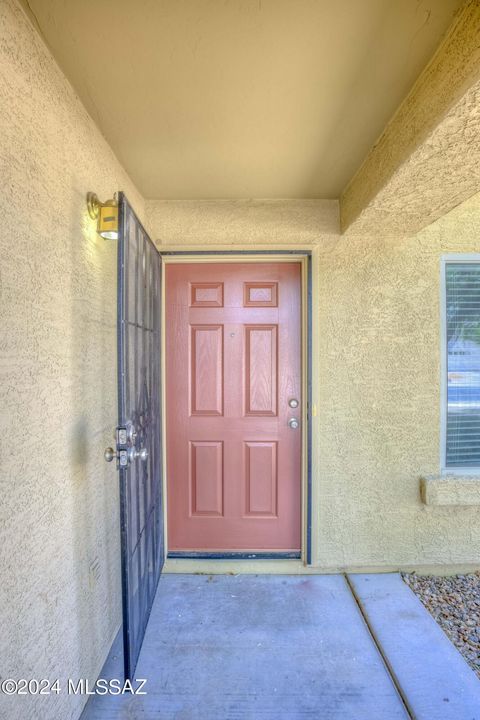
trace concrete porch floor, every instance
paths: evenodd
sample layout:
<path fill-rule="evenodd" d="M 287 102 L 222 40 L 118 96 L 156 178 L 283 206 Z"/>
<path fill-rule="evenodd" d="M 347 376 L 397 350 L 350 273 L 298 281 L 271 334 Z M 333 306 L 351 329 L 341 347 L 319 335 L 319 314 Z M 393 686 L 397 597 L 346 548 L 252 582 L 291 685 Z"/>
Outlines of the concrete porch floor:
<path fill-rule="evenodd" d="M 161 578 L 135 677 L 148 679 L 143 696 L 91 696 L 81 720 L 236 720 L 318 718 L 325 720 L 394 720 L 398 718 L 480 720 L 480 682 L 431 617 L 398 575 L 360 575 L 347 578 L 341 575 L 293 576 L 257 575 L 165 575 Z M 121 677 L 121 642 L 117 641 L 102 672 L 102 678 Z M 422 653 L 428 653 L 426 675 L 418 671 L 423 665 Z"/>

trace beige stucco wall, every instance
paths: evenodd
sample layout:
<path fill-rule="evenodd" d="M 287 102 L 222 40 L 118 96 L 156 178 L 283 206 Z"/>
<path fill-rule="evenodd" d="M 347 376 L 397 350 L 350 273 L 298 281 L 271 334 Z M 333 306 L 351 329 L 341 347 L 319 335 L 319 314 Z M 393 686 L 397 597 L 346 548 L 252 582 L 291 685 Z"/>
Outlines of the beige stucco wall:
<path fill-rule="evenodd" d="M 309 247 L 320 240 L 324 243 L 339 236 L 339 206 L 337 200 L 268 200 L 246 200 L 163 201 L 146 200 L 147 224 L 157 245 L 183 248 L 192 246 L 213 248 L 219 246 L 230 248 L 244 244 L 248 247 L 273 244 L 279 246 L 291 245 Z"/>
<path fill-rule="evenodd" d="M 103 448 L 111 442 L 116 416 L 115 336 L 116 319 L 116 245 L 99 238 L 86 214 L 85 193 L 94 189 L 103 199 L 123 188 L 141 216 L 144 203 L 36 33 L 13 0 L 0 0 L 0 127 L 1 361 L 0 614 L 0 677 L 60 678 L 64 686 L 66 677 L 96 679 L 120 621 L 119 536 L 117 478 L 115 469 L 103 461 Z M 0 717 L 14 720 L 77 718 L 84 698 L 63 694 L 49 697 L 0 698 Z"/>
<path fill-rule="evenodd" d="M 319 404 L 315 435 L 319 453 L 318 496 L 319 527 L 318 560 L 321 565 L 391 567 L 468 564 L 480 565 L 480 515 L 478 507 L 426 507 L 420 498 L 419 477 L 440 472 L 440 257 L 447 252 L 480 252 L 480 194 L 412 237 L 388 242 L 385 238 L 343 237 L 330 253 L 319 251 Z"/>
<path fill-rule="evenodd" d="M 440 255 L 449 252 L 480 252 L 480 194 L 411 238 L 399 239 L 343 237 L 338 234 L 338 205 L 333 201 L 291 201 L 147 202 L 147 216 L 158 245 L 165 248 L 309 247 L 313 250 L 314 308 L 314 339 L 313 399 L 317 413 L 313 421 L 313 462 L 314 562 L 323 570 L 349 568 L 396 568 L 480 565 L 480 528 L 478 507 L 427 507 L 420 498 L 420 476 L 439 473 L 440 409 Z"/>

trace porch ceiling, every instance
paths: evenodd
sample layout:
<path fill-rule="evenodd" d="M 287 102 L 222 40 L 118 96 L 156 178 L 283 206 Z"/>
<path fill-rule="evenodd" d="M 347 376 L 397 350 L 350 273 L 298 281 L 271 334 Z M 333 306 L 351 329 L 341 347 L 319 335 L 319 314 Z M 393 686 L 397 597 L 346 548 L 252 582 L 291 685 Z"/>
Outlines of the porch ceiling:
<path fill-rule="evenodd" d="M 334 198 L 339 196 L 438 45 L 462 0 L 261 0 L 22 0 L 80 97 L 144 196 L 151 198 Z"/>

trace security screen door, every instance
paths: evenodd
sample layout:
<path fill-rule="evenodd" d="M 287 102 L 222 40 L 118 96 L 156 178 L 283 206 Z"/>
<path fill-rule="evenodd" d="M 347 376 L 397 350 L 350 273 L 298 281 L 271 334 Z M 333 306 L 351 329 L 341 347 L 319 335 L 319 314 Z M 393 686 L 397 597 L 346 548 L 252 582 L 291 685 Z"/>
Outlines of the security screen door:
<path fill-rule="evenodd" d="M 118 397 L 117 460 L 120 482 L 123 624 L 125 677 L 131 679 L 134 673 L 164 560 L 163 516 L 162 499 L 160 350 L 161 334 L 161 257 L 139 221 L 124 195 L 119 194 L 118 288 Z"/>

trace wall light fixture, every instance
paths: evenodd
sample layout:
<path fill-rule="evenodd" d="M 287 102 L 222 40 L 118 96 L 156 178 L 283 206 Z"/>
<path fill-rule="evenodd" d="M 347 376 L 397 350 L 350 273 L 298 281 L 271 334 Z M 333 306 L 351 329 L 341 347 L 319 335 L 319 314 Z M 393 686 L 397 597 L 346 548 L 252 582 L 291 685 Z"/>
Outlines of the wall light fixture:
<path fill-rule="evenodd" d="M 111 199 L 104 202 L 100 202 L 96 194 L 92 192 L 87 192 L 87 204 L 88 212 L 91 218 L 97 221 L 97 233 L 105 239 L 118 239 L 118 204 L 115 196 Z"/>

